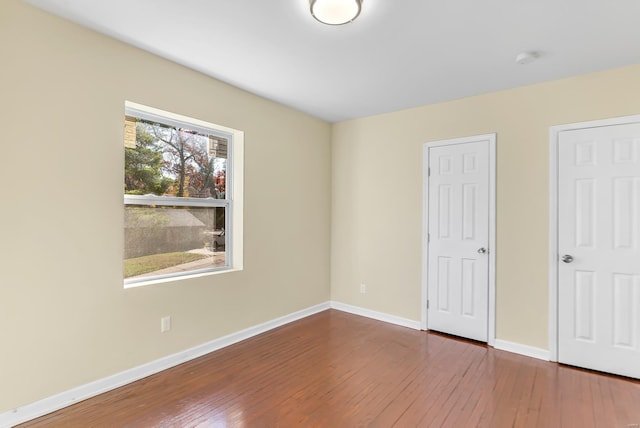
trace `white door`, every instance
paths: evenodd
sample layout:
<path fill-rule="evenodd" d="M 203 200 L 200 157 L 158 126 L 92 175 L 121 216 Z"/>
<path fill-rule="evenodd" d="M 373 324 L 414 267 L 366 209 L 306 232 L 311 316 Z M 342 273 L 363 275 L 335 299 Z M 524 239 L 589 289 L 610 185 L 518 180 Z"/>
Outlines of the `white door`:
<path fill-rule="evenodd" d="M 428 147 L 428 210 L 427 279 L 428 297 L 427 324 L 429 329 L 486 342 L 488 338 L 489 270 L 489 157 L 489 140 L 483 139 L 469 142 Z"/>
<path fill-rule="evenodd" d="M 558 298 L 558 358 L 560 362 L 611 373 L 640 378 L 640 124 L 626 124 L 562 131 L 558 137 Z"/>

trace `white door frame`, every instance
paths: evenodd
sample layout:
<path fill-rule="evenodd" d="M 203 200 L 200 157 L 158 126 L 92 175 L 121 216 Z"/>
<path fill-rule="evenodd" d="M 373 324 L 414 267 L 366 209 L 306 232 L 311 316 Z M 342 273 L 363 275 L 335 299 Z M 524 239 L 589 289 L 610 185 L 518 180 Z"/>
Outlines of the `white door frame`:
<path fill-rule="evenodd" d="M 559 226 L 558 217 L 558 176 L 559 172 L 558 155 L 559 134 L 564 131 L 637 123 L 640 123 L 640 115 L 635 115 L 560 125 L 550 127 L 549 146 L 549 155 L 550 161 L 549 174 L 549 267 L 548 288 L 549 300 L 548 304 L 549 320 L 549 329 L 548 327 L 550 361 L 557 362 L 559 349 L 558 336 L 558 272 L 559 264 L 558 241 Z"/>
<path fill-rule="evenodd" d="M 429 148 L 449 145 L 469 143 L 488 140 L 489 145 L 489 224 L 488 261 L 489 265 L 488 274 L 488 345 L 494 346 L 495 340 L 495 298 L 496 292 L 495 288 L 496 242 L 496 133 L 480 135 L 428 142 L 423 144 L 423 205 L 422 226 L 423 230 L 422 237 L 422 282 L 421 305 L 421 329 L 428 330 L 427 319 L 428 273 L 428 247 L 427 243 L 429 206 L 429 188 L 428 184 L 429 178 L 428 170 L 429 166 Z"/>

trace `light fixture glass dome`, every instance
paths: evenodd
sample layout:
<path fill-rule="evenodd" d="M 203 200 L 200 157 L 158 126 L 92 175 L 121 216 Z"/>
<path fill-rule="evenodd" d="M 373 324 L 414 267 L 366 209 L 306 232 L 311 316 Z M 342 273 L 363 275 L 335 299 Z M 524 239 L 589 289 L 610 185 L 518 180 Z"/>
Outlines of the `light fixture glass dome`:
<path fill-rule="evenodd" d="M 348 23 L 354 20 L 360 14 L 361 8 L 362 0 L 310 0 L 310 7 L 311 13 L 315 19 L 325 24 L 332 25 L 339 25 Z"/>

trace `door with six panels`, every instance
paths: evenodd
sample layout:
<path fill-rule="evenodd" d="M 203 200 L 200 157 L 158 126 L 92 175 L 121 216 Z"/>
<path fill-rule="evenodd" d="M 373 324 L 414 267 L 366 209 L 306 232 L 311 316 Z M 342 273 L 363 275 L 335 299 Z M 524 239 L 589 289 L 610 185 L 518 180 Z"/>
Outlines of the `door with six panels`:
<path fill-rule="evenodd" d="M 489 268 L 489 157 L 489 140 L 485 138 L 475 139 L 471 138 L 455 143 L 428 147 L 428 185 L 427 286 L 428 301 L 427 318 L 428 329 L 486 342 L 488 338 Z"/>
<path fill-rule="evenodd" d="M 640 124 L 634 123 L 561 131 L 558 137 L 558 292 L 558 358 L 560 362 L 611 373 L 640 378 Z"/>

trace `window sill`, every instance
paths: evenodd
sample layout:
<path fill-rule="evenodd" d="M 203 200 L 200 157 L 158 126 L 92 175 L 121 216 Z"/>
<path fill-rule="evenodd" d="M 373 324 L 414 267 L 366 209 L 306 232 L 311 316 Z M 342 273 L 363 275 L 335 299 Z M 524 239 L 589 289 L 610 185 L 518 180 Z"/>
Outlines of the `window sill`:
<path fill-rule="evenodd" d="M 124 288 L 128 289 L 161 284 L 172 282 L 176 282 L 186 280 L 202 277 L 216 275 L 225 274 L 233 272 L 238 272 L 243 270 L 243 268 L 227 268 L 229 269 L 224 269 L 212 271 L 194 273 L 192 274 L 185 274 L 178 276 L 159 278 L 151 278 L 148 280 L 138 281 L 130 283 L 124 283 Z"/>

